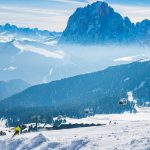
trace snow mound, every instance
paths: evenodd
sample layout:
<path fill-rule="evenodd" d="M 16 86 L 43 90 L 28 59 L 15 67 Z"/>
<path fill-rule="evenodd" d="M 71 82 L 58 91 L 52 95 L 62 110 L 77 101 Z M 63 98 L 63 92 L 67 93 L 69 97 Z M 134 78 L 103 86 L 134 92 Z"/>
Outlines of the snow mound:
<path fill-rule="evenodd" d="M 150 148 L 150 138 L 146 137 L 142 137 L 144 138 L 133 139 L 129 142 L 125 144 L 120 146 L 121 147 L 117 147 L 119 148 L 117 149 L 122 148 L 125 150 L 130 150 L 128 149 L 135 150 L 149 150 Z"/>
<path fill-rule="evenodd" d="M 26 138 L 19 138 L 19 137 L 12 139 L 12 138 L 5 140 L 0 140 L 0 148 L 3 150 L 35 150 L 49 150 L 47 149 L 54 150 L 77 150 L 84 146 L 88 143 L 88 139 L 85 138 L 81 139 L 73 140 L 67 143 L 57 142 L 53 142 L 46 138 L 43 134 L 40 134 L 32 138 L 29 136 Z"/>
<path fill-rule="evenodd" d="M 23 139 L 11 139 L 11 138 L 5 141 L 1 140 L 0 141 L 0 149 L 5 150 L 14 150 L 18 148 L 23 142 Z"/>
<path fill-rule="evenodd" d="M 39 135 L 30 140 L 23 146 L 22 146 L 21 150 L 22 149 L 28 150 L 33 149 L 37 147 L 38 147 L 44 143 L 48 141 L 45 136 L 44 136 L 41 134 L 39 134 Z"/>
<path fill-rule="evenodd" d="M 62 145 L 58 142 L 50 142 L 45 146 L 40 148 L 43 150 L 52 149 L 59 149 L 61 146 Z"/>
<path fill-rule="evenodd" d="M 86 139 L 80 139 L 78 140 L 73 141 L 68 145 L 66 146 L 61 148 L 61 150 L 78 150 L 85 146 L 88 142 L 88 140 Z"/>

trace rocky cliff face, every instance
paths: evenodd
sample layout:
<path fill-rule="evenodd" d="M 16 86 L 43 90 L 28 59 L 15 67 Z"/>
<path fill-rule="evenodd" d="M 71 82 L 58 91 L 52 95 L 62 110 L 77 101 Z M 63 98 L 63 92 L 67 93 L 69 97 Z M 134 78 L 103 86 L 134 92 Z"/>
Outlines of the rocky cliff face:
<path fill-rule="evenodd" d="M 136 24 L 137 36 L 136 34 L 137 40 L 138 41 L 142 44 L 148 44 L 150 47 L 150 20 L 144 19 L 146 20 L 144 20 L 141 22 Z"/>
<path fill-rule="evenodd" d="M 141 41 L 141 36 L 145 36 L 150 28 L 149 26 L 150 22 L 150 21 L 146 20 L 136 25 L 130 21 L 131 20 L 127 17 L 123 18 L 119 13 L 115 12 L 113 8 L 109 7 L 107 3 L 103 2 L 96 2 L 83 8 L 78 8 L 75 12 L 69 19 L 68 24 L 62 35 L 60 39 L 60 43 L 70 43 L 91 44 L 97 44 L 126 43 Z M 147 40 L 145 41 L 145 37 L 142 41 L 146 42 L 147 42 Z M 149 37 L 146 38 L 149 39 Z"/>

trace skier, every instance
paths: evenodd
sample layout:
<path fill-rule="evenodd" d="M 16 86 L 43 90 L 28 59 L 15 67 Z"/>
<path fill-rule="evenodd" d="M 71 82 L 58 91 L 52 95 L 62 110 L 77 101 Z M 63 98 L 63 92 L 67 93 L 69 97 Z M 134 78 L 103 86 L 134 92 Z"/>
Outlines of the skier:
<path fill-rule="evenodd" d="M 15 135 L 19 135 L 21 130 L 20 126 L 16 126 L 15 128 L 15 132 L 13 136 L 14 138 Z"/>

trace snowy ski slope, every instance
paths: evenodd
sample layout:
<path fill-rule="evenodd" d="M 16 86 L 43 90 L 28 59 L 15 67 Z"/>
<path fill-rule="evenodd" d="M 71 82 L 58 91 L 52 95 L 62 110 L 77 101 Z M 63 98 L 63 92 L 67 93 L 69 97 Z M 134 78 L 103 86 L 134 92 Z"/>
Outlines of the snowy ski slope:
<path fill-rule="evenodd" d="M 22 134 L 11 139 L 12 133 L 10 133 L 5 136 L 0 137 L 0 149 L 3 150 L 80 150 L 136 150 L 150 150 L 150 109 L 145 108 L 140 110 L 137 114 L 132 114 L 126 113 L 122 114 L 100 115 L 95 115 L 94 117 L 90 117 L 81 119 L 75 119 L 67 118 L 67 122 L 72 123 L 106 123 L 105 126 L 70 129 L 48 131 L 44 131 L 29 133 Z"/>

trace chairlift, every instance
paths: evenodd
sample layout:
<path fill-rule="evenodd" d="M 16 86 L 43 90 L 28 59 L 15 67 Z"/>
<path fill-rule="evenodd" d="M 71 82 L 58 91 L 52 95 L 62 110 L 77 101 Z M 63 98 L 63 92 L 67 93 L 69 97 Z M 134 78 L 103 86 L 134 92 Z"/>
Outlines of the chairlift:
<path fill-rule="evenodd" d="M 127 104 L 127 100 L 124 98 L 122 99 L 120 99 L 119 103 L 118 101 L 119 105 L 126 105 Z"/>
<path fill-rule="evenodd" d="M 84 109 L 84 113 L 87 114 L 89 114 L 94 113 L 89 109 Z"/>

